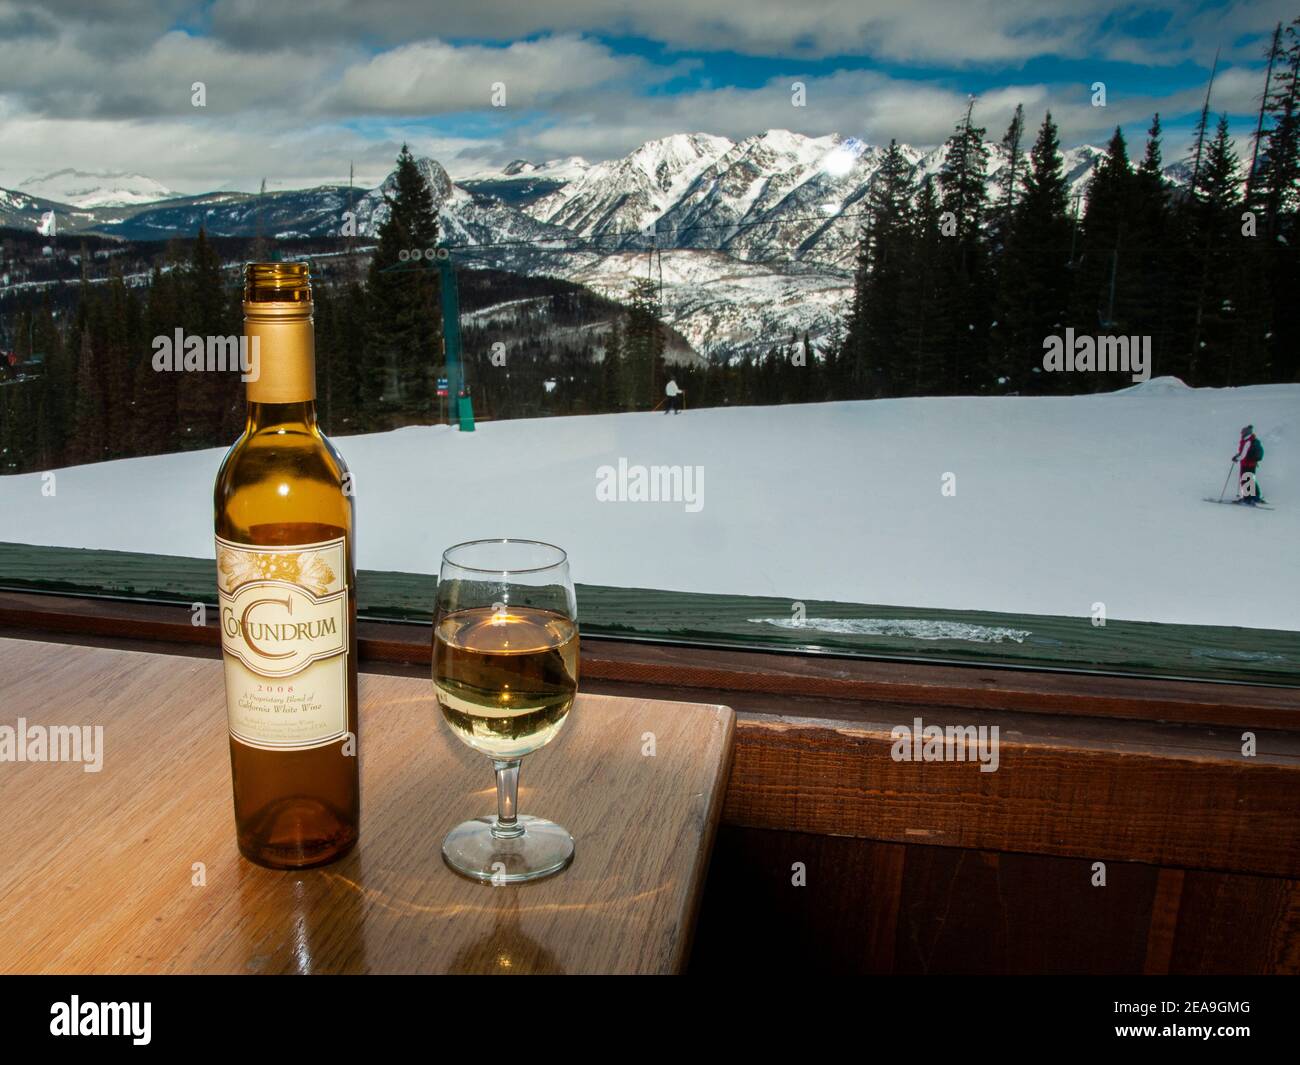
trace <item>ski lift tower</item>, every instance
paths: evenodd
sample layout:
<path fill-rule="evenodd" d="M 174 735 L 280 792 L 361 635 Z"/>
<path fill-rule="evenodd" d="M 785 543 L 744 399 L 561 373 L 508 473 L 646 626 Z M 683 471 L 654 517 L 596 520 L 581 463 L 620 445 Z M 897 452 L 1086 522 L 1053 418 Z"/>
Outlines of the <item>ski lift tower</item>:
<path fill-rule="evenodd" d="M 472 401 L 465 388 L 458 293 L 454 264 L 448 246 L 441 245 L 426 251 L 416 250 L 406 259 L 386 268 L 382 272 L 400 272 L 435 269 L 439 271 L 443 334 L 441 343 L 446 369 L 448 388 L 449 422 L 464 432 L 472 432 L 475 428 Z"/>

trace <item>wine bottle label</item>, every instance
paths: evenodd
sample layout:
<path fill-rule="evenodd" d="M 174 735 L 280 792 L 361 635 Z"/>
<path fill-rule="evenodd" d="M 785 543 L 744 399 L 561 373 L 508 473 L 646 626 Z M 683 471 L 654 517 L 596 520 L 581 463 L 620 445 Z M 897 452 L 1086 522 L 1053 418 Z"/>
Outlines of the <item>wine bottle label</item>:
<path fill-rule="evenodd" d="M 235 543 L 216 537 L 220 621 L 230 733 L 238 742 L 267 750 L 304 750 L 336 742 L 347 734 L 348 658 L 349 645 L 345 542 L 343 538 L 311 544 L 276 547 Z"/>

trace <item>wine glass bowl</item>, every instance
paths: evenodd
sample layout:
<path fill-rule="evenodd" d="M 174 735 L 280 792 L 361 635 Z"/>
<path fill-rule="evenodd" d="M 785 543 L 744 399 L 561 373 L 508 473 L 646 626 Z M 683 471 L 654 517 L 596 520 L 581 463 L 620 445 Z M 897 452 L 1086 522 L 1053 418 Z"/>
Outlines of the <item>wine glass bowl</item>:
<path fill-rule="evenodd" d="M 577 689 L 579 647 L 575 595 L 564 550 L 538 541 L 500 539 L 475 541 L 451 547 L 443 554 L 433 624 L 433 682 L 440 713 L 458 739 L 492 759 L 497 779 L 498 813 L 464 822 L 450 832 L 443 845 L 443 858 L 455 871 L 478 880 L 506 883 L 536 879 L 564 869 L 573 858 L 573 840 L 565 829 L 546 820 L 516 813 L 518 776 L 522 758 L 553 740 L 568 717 Z"/>

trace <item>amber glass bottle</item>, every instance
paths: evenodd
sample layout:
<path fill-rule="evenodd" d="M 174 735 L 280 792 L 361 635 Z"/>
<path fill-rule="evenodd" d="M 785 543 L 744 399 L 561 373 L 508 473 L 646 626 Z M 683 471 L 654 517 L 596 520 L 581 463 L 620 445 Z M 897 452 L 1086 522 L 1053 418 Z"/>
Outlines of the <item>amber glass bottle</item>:
<path fill-rule="evenodd" d="M 217 475 L 214 498 L 219 607 L 238 845 L 248 859 L 273 868 L 300 868 L 337 859 L 357 842 L 359 823 L 359 770 L 355 615 L 354 502 L 346 465 L 317 425 L 311 289 L 305 263 L 253 263 L 247 267 L 244 299 L 248 412 L 245 430 L 226 456 Z"/>

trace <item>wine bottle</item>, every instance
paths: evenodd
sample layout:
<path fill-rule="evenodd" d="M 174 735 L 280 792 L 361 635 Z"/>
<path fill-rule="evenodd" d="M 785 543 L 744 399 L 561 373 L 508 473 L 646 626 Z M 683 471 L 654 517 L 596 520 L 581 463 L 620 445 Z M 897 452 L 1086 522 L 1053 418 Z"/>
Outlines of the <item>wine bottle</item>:
<path fill-rule="evenodd" d="M 218 594 L 237 838 L 240 851 L 251 861 L 274 868 L 300 868 L 335 860 L 353 847 L 359 831 L 359 778 L 355 607 L 354 504 L 347 466 L 317 425 L 311 288 L 305 263 L 251 263 L 246 270 L 243 310 L 248 359 L 246 427 L 221 464 L 214 491 Z"/>

